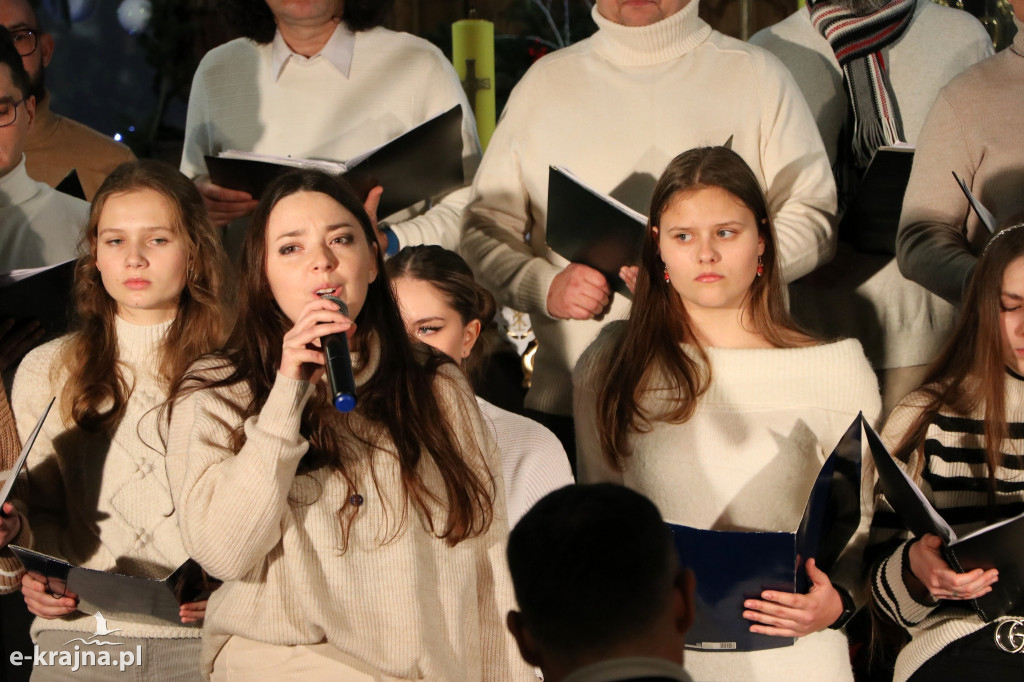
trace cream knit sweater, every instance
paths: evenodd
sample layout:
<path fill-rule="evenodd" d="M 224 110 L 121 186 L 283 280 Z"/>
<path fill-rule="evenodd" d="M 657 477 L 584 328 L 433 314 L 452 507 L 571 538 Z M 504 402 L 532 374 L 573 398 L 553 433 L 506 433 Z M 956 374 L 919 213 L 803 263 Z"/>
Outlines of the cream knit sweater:
<path fill-rule="evenodd" d="M 488 425 L 500 452 L 508 509 L 509 527 L 513 528 L 520 518 L 539 500 L 550 492 L 574 483 L 568 457 L 559 440 L 546 428 L 533 420 L 497 407 L 478 397 L 477 402 L 484 420 Z"/>
<path fill-rule="evenodd" d="M 67 375 L 60 358 L 61 349 L 69 337 L 62 337 L 32 350 L 18 366 L 11 401 L 22 439 L 26 438 L 52 396 L 58 397 L 35 443 L 26 465 L 23 502 L 28 521 L 14 542 L 89 568 L 163 579 L 187 559 L 176 522 L 175 511 L 167 483 L 156 409 L 166 400 L 166 383 L 156 372 L 156 358 L 170 322 L 149 326 L 136 326 L 118 317 L 116 321 L 119 368 L 132 390 L 123 418 L 111 437 L 87 433 L 61 418 L 59 406 Z M 121 636 L 145 638 L 199 637 L 200 629 L 175 625 L 158 625 L 108 618 L 108 627 L 122 629 Z M 93 633 L 96 622 L 93 617 L 79 614 L 52 620 L 37 618 L 32 627 L 33 636 L 46 629 Z M 9 570 L 17 565 L 12 557 L 0 561 L 0 569 Z"/>
<path fill-rule="evenodd" d="M 707 349 L 712 369 L 712 383 L 691 418 L 683 424 L 655 423 L 649 432 L 631 436 L 632 453 L 620 474 L 607 465 L 599 443 L 596 404 L 607 361 L 620 348 L 624 322 L 608 326 L 580 360 L 574 375 L 579 478 L 582 483 L 605 481 L 619 482 L 650 497 L 668 522 L 717 530 L 796 531 L 808 494 L 823 462 L 860 410 L 874 423 L 881 410 L 877 381 L 856 340 L 848 340 L 811 347 L 787 349 Z M 853 680 L 844 633 L 827 629 L 798 639 L 794 646 L 757 652 L 685 652 L 685 667 L 694 680 L 735 681 Z M 870 522 L 870 494 L 865 495 L 861 527 L 829 577 L 858 597 L 861 591 L 861 554 Z"/>
<path fill-rule="evenodd" d="M 170 427 L 167 466 L 186 549 L 203 567 L 226 582 L 210 599 L 204 631 L 204 669 L 209 673 L 217 654 L 232 635 L 279 645 L 328 643 L 380 673 L 382 679 L 495 681 L 533 679 L 504 626 L 505 614 L 515 604 L 504 556 L 507 519 L 499 456 L 463 376 L 453 364 L 441 368 L 434 387 L 460 441 L 468 454 L 482 447 L 485 459 L 471 458 L 469 464 L 494 482 L 494 518 L 488 531 L 451 547 L 427 528 L 425 517 L 405 492 L 394 447 L 384 432 L 362 420 L 358 411 L 347 415 L 356 430 L 373 434 L 375 448 L 350 440 L 344 458 L 355 487 L 352 491 L 339 471 L 326 467 L 302 475 L 295 472 L 309 444 L 299 433 L 300 414 L 313 392 L 313 385 L 279 375 L 260 414 L 245 422 L 246 443 L 237 453 L 228 450 L 229 437 L 250 397 L 245 386 L 205 390 L 188 395 L 176 404 Z M 439 472 L 424 458 L 420 466 L 425 481 L 435 492 L 440 484 Z M 360 386 L 378 365 L 374 355 L 356 375 Z M 203 361 L 210 377 L 226 376 L 227 370 Z M 439 524 L 444 522 L 443 505 L 430 504 Z M 343 546 L 342 523 L 351 518 L 347 547 Z M 362 504 L 352 504 L 353 493 L 362 495 Z"/>
<path fill-rule="evenodd" d="M 344 161 L 375 148 L 459 104 L 463 111 L 463 152 L 466 187 L 451 193 L 427 211 L 425 205 L 388 217 L 402 246 L 427 243 L 453 248 L 458 246 L 461 212 L 469 198 L 469 186 L 481 154 L 473 115 L 454 69 L 437 48 L 421 38 L 380 28 L 354 34 L 355 46 L 348 78 L 341 74 L 325 59 L 289 60 L 277 80 L 271 64 L 272 44 L 259 45 L 247 39 L 237 39 L 211 50 L 201 62 L 194 77 L 189 101 L 181 171 L 191 178 L 207 173 L 204 156 L 231 149 L 276 155 Z"/>
<path fill-rule="evenodd" d="M 871 570 L 871 588 L 881 610 L 911 635 L 912 639 L 901 651 L 895 664 L 894 681 L 901 682 L 908 679 L 919 667 L 949 644 L 978 630 L 986 625 L 967 603 L 960 601 L 920 602 L 910 594 L 903 577 L 910 536 L 883 496 L 878 496 L 876 517 L 871 528 L 871 544 L 888 548 Z M 920 463 L 918 452 L 912 453 L 910 461 L 901 465 L 908 472 L 921 472 L 920 488 L 935 508 L 961 537 L 988 524 L 986 468 L 983 462 L 983 408 L 975 414 L 965 416 L 943 409 L 926 431 L 925 461 Z M 1010 518 L 1019 514 L 1024 503 L 1024 494 L 1021 490 L 1021 475 L 1024 440 L 1020 438 L 1024 424 L 1024 381 L 1008 375 L 1006 379 L 1006 413 L 1011 439 L 1003 446 L 1004 464 L 996 473 L 997 487 L 993 519 Z M 925 398 L 915 392 L 902 401 L 889 417 L 882 435 L 883 441 L 890 450 L 897 446 L 921 411 Z M 1024 611 L 1019 609 L 999 620 L 1024 617 Z"/>
<path fill-rule="evenodd" d="M 1024 86 L 1024 31 L 1019 30 L 1011 46 L 962 73 L 940 92 L 921 133 L 903 208 L 897 242 L 897 257 L 902 274 L 951 302 L 958 304 L 989 235 L 952 179 L 954 170 L 999 222 L 1024 219 L 1024 194 L 1020 191 L 1024 178 L 1024 100 L 1020 95 Z"/>
<path fill-rule="evenodd" d="M 599 192 L 610 194 L 646 215 L 654 183 L 674 156 L 698 145 L 722 145 L 732 136 L 732 146 L 749 164 L 765 190 L 778 235 L 785 279 L 790 282 L 830 260 L 834 249 L 833 216 L 836 206 L 835 187 L 828 161 L 807 105 L 786 69 L 767 52 L 717 33 L 698 17 L 696 0 L 675 14 L 651 26 L 633 29 L 609 21 L 593 10 L 599 30 L 592 37 L 543 58 L 532 67 L 513 91 L 475 179 L 472 199 L 466 210 L 462 250 L 480 281 L 504 303 L 529 314 L 538 343 L 527 407 L 553 414 L 569 415 L 572 409 L 571 373 L 577 359 L 606 321 L 626 316 L 629 301 L 617 295 L 604 321 L 558 321 L 547 315 L 546 299 L 552 280 L 568 263 L 548 248 L 545 239 L 548 165 L 564 165 Z"/>

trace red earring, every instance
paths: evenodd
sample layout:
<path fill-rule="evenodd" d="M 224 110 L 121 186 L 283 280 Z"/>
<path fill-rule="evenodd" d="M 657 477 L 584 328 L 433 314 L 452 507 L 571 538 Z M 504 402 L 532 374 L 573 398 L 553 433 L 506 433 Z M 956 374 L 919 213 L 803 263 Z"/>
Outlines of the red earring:
<path fill-rule="evenodd" d="M 666 265 L 664 268 L 664 281 L 667 283 L 671 282 L 670 281 L 670 276 Z"/>
<path fill-rule="evenodd" d="M 756 275 L 759 277 L 763 275 L 764 269 L 761 254 L 758 257 L 758 262 L 756 271 Z"/>

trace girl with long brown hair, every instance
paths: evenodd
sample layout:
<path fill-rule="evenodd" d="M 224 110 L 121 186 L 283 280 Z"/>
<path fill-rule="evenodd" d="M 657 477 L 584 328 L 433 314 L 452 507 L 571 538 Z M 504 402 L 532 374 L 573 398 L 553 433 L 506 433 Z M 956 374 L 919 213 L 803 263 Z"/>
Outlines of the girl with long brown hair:
<path fill-rule="evenodd" d="M 481 334 L 486 325 L 492 324 L 496 306 L 493 296 L 476 281 L 467 263 L 457 253 L 436 245 L 407 246 L 387 261 L 387 268 L 409 337 L 435 348 L 462 365 L 470 377 L 482 365 Z M 553 433 L 535 421 L 500 408 L 477 396 L 477 403 L 500 451 L 511 528 L 525 512 L 549 492 L 574 482 L 565 450 Z"/>
<path fill-rule="evenodd" d="M 1024 225 L 1016 225 L 993 235 L 980 258 L 964 298 L 964 308 L 954 334 L 929 370 L 924 385 L 902 401 L 889 418 L 881 437 L 899 464 L 916 479 L 923 493 L 959 536 L 1024 511 L 1024 325 Z M 986 625 L 968 602 L 989 592 L 999 576 L 995 569 L 956 573 L 943 558 L 940 539 L 932 534 L 913 539 L 880 492 L 871 529 L 871 555 L 880 557 L 872 567 L 872 593 L 878 612 L 900 627 L 912 638 L 896 659 L 895 680 L 1006 679 L 1020 677 L 1022 666 L 1016 632 L 1024 620 L 1024 611 L 1019 607 L 1010 615 Z"/>
<path fill-rule="evenodd" d="M 21 529 L 12 542 L 90 568 L 162 580 L 188 559 L 176 523 L 160 446 L 158 410 L 171 384 L 194 358 L 216 346 L 225 338 L 225 310 L 221 300 L 225 259 L 196 187 L 173 167 L 156 161 L 136 161 L 120 165 L 102 184 L 94 199 L 76 267 L 73 300 L 76 321 L 70 334 L 33 349 L 20 364 L 12 391 L 12 407 L 24 439 L 53 395 L 57 401 L 30 453 L 20 491 Z M 201 620 L 205 602 L 183 605 L 180 625 L 107 615 L 107 638 L 133 651 L 141 645 L 143 672 L 148 679 L 199 680 L 200 629 L 184 626 Z M 91 637 L 98 620 L 78 611 L 76 594 L 55 592 L 43 577 L 25 573 L 21 583 L 25 601 L 36 619 L 31 630 L 41 651 L 71 652 L 77 637 Z M 50 666 L 36 669 L 33 679 L 77 679 L 89 671 Z M 13 558 L 0 556 L 5 572 L 18 570 Z"/>
<path fill-rule="evenodd" d="M 824 459 L 860 411 L 875 419 L 880 409 L 877 382 L 856 340 L 821 343 L 800 331 L 786 313 L 776 238 L 761 187 L 742 158 L 725 147 L 691 149 L 673 160 L 655 187 L 629 320 L 607 326 L 577 365 L 574 381 L 580 481 L 620 482 L 652 498 L 668 522 L 706 529 L 792 531 L 798 526 L 805 500 Z M 729 608 L 742 609 L 754 633 L 800 638 L 794 646 L 753 652 L 686 652 L 686 668 L 696 680 L 852 679 L 845 635 L 828 628 L 841 626 L 858 578 L 859 552 L 850 552 L 828 577 L 808 559 L 806 567 L 813 586 L 807 595 L 770 590 Z"/>
<path fill-rule="evenodd" d="M 167 465 L 186 549 L 207 571 L 226 582 L 211 598 L 205 626 L 204 668 L 216 680 L 289 677 L 304 672 L 316 679 L 528 680 L 529 676 L 502 624 L 513 599 L 503 556 L 507 525 L 499 457 L 461 371 L 443 356 L 409 344 L 369 218 L 358 199 L 341 181 L 318 171 L 297 171 L 279 178 L 264 193 L 243 244 L 238 322 L 224 350 L 199 361 L 172 394 Z M 348 334 L 358 403 L 352 412 L 336 412 L 328 394 L 320 342 L 326 334 Z M 347 313 L 321 295 L 335 295 L 347 304 Z"/>

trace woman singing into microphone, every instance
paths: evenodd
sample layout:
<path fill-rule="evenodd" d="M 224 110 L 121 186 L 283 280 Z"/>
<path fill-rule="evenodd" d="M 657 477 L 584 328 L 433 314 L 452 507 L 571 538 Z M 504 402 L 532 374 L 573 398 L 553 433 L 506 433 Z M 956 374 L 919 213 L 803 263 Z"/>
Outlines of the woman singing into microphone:
<path fill-rule="evenodd" d="M 200 360 L 173 393 L 168 440 L 168 468 L 186 549 L 209 573 L 225 582 L 210 601 L 205 628 L 204 669 L 216 680 L 297 678 L 358 680 L 495 680 L 532 679 L 502 625 L 513 600 L 503 556 L 507 524 L 499 455 L 481 419 L 472 392 L 457 366 L 439 354 L 413 349 L 404 330 L 369 219 L 358 199 L 337 179 L 317 171 L 296 171 L 278 179 L 264 193 L 243 244 L 237 325 L 224 351 Z M 320 341 L 327 334 L 349 334 L 358 403 L 353 412 L 337 412 L 328 398 Z M 348 304 L 346 317 L 323 294 L 337 296 Z"/>

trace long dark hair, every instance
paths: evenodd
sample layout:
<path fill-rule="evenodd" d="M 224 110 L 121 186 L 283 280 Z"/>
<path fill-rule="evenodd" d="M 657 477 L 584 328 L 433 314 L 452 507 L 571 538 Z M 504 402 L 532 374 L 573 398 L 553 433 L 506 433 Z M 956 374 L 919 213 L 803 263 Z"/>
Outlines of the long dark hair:
<path fill-rule="evenodd" d="M 310 446 L 299 467 L 303 473 L 329 466 L 339 471 L 355 491 L 340 430 L 374 449 L 383 430 L 397 449 L 405 490 L 425 515 L 432 531 L 452 545 L 485 531 L 491 522 L 494 495 L 493 482 L 484 465 L 474 468 L 471 463 L 484 462 L 477 443 L 456 440 L 454 424 L 459 415 L 447 415 L 437 400 L 434 383 L 445 379 L 437 370 L 450 360 L 438 353 L 415 353 L 403 325 L 371 223 L 359 199 L 343 181 L 317 170 L 296 170 L 278 178 L 265 191 L 255 211 L 242 248 L 238 320 L 219 358 L 232 371 L 226 378 L 214 380 L 204 371 L 189 372 L 171 393 L 169 404 L 198 389 L 244 384 L 252 395 L 242 417 L 247 418 L 259 414 L 275 381 L 282 354 L 282 338 L 292 324 L 276 302 L 266 275 L 267 250 L 266 233 L 271 212 L 282 199 L 300 192 L 318 192 L 333 199 L 358 219 L 377 262 L 378 277 L 368 286 L 366 300 L 355 321 L 358 328 L 351 342 L 358 358 L 357 374 L 369 361 L 371 346 L 379 352 L 379 361 L 371 376 L 359 389 L 359 402 L 354 414 L 362 418 L 369 427 L 354 426 L 350 415 L 342 415 L 332 408 L 324 381 L 318 383 L 301 416 L 300 432 Z M 424 452 L 439 472 L 444 492 L 433 491 L 424 481 L 420 467 Z M 233 434 L 231 449 L 238 452 L 246 440 L 241 422 Z M 439 526 L 430 509 L 431 504 L 442 504 L 448 516 Z M 451 391 L 462 390 L 453 383 Z M 347 539 L 348 522 L 343 527 Z"/>
<path fill-rule="evenodd" d="M 747 294 L 752 323 L 757 331 L 776 348 L 793 347 L 813 343 L 797 326 L 786 310 L 776 239 L 764 194 L 754 173 L 738 154 L 724 147 L 701 147 L 682 153 L 670 163 L 654 188 L 632 306 L 620 348 L 608 358 L 598 399 L 598 416 L 602 449 L 611 464 L 620 470 L 629 454 L 628 434 L 649 429 L 652 421 L 683 423 L 691 417 L 700 398 L 707 390 L 711 379 L 707 355 L 698 339 L 678 292 L 663 277 L 664 267 L 655 230 L 667 208 L 684 193 L 717 186 L 739 199 L 753 214 L 764 242 L 763 275 L 755 279 Z M 642 399 L 655 373 L 663 373 L 670 388 L 657 403 L 666 407 L 659 412 L 643 407 Z M 696 347 L 698 359 L 690 357 L 681 346 L 685 341 Z"/>
<path fill-rule="evenodd" d="M 165 336 L 157 363 L 165 380 L 170 384 L 199 356 L 219 346 L 226 335 L 227 316 L 222 297 L 226 260 L 219 236 L 211 224 L 201 196 L 193 183 L 170 164 L 152 160 L 139 160 L 121 164 L 103 182 L 93 200 L 90 215 L 79 250 L 81 254 L 76 263 L 73 294 L 76 317 L 72 335 L 63 348 L 61 365 L 68 372 L 61 405 L 63 416 L 87 431 L 109 432 L 120 422 L 131 390 L 118 365 L 115 323 L 117 304 L 106 291 L 96 265 L 98 225 L 106 202 L 114 195 L 145 189 L 153 190 L 167 199 L 172 209 L 172 228 L 187 249 L 186 282 L 179 299 L 177 314 Z"/>
<path fill-rule="evenodd" d="M 266 44 L 272 42 L 276 31 L 276 20 L 271 10 L 264 0 L 222 0 L 217 4 L 222 17 L 231 30 L 259 44 Z M 391 9 L 394 0 L 344 0 L 341 19 L 352 32 L 365 31 L 382 25 Z"/>
<path fill-rule="evenodd" d="M 449 306 L 458 313 L 463 326 L 477 319 L 483 329 L 492 324 L 497 305 L 492 294 L 475 280 L 472 270 L 463 258 L 455 252 L 436 245 L 406 246 L 386 263 L 387 272 L 392 280 L 402 277 L 431 284 L 440 292 Z M 487 354 L 484 344 L 485 335 L 481 333 L 470 355 L 464 362 L 464 368 L 471 377 L 476 376 Z"/>
<path fill-rule="evenodd" d="M 924 445 L 928 428 L 943 408 L 965 416 L 971 415 L 984 405 L 984 445 L 987 469 L 988 502 L 991 509 L 995 503 L 995 475 L 1003 459 L 1002 447 L 1008 435 L 1005 399 L 1006 365 L 1004 358 L 1000 316 L 1003 279 L 1007 267 L 1018 258 L 1024 257 L 1024 224 L 998 232 L 991 240 L 981 256 L 969 284 L 960 318 L 952 335 L 937 358 L 929 368 L 920 391 L 925 398 L 924 407 L 893 451 L 893 455 L 906 463 L 915 450 L 920 454 L 915 474 L 919 476 L 924 464 Z"/>

